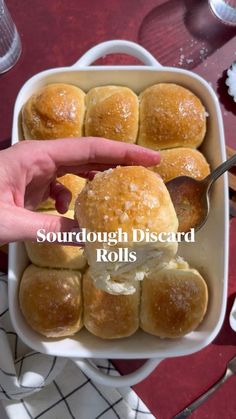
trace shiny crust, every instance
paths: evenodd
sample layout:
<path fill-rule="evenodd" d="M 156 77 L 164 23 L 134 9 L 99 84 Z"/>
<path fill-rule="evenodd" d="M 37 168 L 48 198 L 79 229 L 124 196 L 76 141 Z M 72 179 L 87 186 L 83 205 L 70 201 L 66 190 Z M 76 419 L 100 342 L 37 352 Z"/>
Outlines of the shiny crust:
<path fill-rule="evenodd" d="M 104 86 L 91 89 L 86 96 L 86 104 L 87 110 L 85 124 L 85 135 L 88 136 L 103 137 L 128 143 L 135 143 L 137 138 L 138 129 L 139 107 L 138 99 L 135 93 L 127 87 L 111 86 Z"/>
<path fill-rule="evenodd" d="M 40 267 L 79 270 L 83 270 L 87 264 L 87 260 L 84 254 L 84 249 L 78 246 L 64 245 L 60 244 L 42 243 L 31 242 L 27 241 L 29 242 L 25 242 L 26 250 L 29 258 L 32 263 Z"/>
<path fill-rule="evenodd" d="M 166 183 L 170 180 L 179 176 L 187 176 L 200 180 L 206 177 L 210 172 L 210 168 L 208 163 L 206 159 L 202 153 L 195 149 L 189 148 L 180 147 L 180 148 L 169 149 L 160 151 L 161 156 L 161 160 L 160 164 L 152 167 L 150 169 L 159 174 Z"/>
<path fill-rule="evenodd" d="M 197 270 L 193 269 L 183 269 L 167 268 L 153 274 L 142 282 L 142 295 L 141 302 L 140 325 L 145 332 L 164 338 L 175 338 L 183 336 L 196 329 L 203 319 L 207 308 L 208 294 L 206 283 Z"/>
<path fill-rule="evenodd" d="M 57 181 L 64 185 L 71 192 L 72 196 L 71 203 L 70 201 L 69 209 L 74 209 L 75 201 L 77 196 L 81 191 L 85 185 L 87 181 L 83 178 L 76 175 L 71 174 L 67 174 L 65 175 L 57 178 Z M 52 198 L 48 198 L 47 200 L 43 202 L 38 206 L 37 210 L 40 210 L 55 209 L 55 202 Z"/>
<path fill-rule="evenodd" d="M 26 241 L 25 244 L 26 250 L 29 258 L 32 263 L 39 267 L 52 268 L 79 270 L 84 270 L 87 264 L 87 260 L 84 252 L 84 248 L 77 245 L 75 246 L 58 244 L 46 242 L 42 243 Z M 74 211 L 70 210 L 64 216 L 73 220 L 74 216 Z M 54 215 L 61 215 L 57 211 L 45 211 L 49 214 Z"/>
<path fill-rule="evenodd" d="M 176 147 L 191 147 L 196 148 L 201 144 L 204 138 L 206 130 L 206 114 L 205 109 L 198 97 L 190 91 L 182 86 L 170 83 L 160 83 L 147 88 L 140 96 L 140 127 L 138 141 L 139 145 L 154 149 L 166 149 Z"/>
<path fill-rule="evenodd" d="M 57 180 L 63 185 L 71 192 L 72 196 L 72 198 L 69 206 L 71 210 L 74 210 L 75 202 L 78 195 L 86 185 L 86 180 L 83 178 L 79 176 L 72 174 L 67 174 L 63 176 L 58 178 Z"/>
<path fill-rule="evenodd" d="M 136 291 L 133 282 L 142 280 L 149 272 L 160 268 L 162 264 L 167 262 L 177 253 L 177 243 L 140 241 L 133 241 L 133 229 L 148 229 L 149 233 L 153 232 L 157 235 L 161 232 L 176 232 L 178 227 L 177 217 L 167 189 L 162 179 L 152 171 L 140 166 L 126 166 L 113 169 L 97 174 L 93 180 L 89 182 L 78 197 L 75 207 L 75 215 L 81 228 L 85 228 L 89 231 L 96 232 L 117 232 L 119 227 L 126 238 L 111 247 L 107 243 L 95 242 L 85 242 L 85 250 L 91 275 L 97 287 L 112 294 L 131 294 Z M 136 255 L 136 261 L 124 260 L 123 256 L 115 261 L 101 259 L 97 264 L 98 249 L 102 249 L 104 253 L 116 252 L 116 257 L 122 250 L 133 251 Z M 122 283 L 117 283 L 116 277 L 122 275 Z"/>
<path fill-rule="evenodd" d="M 20 284 L 19 295 L 20 308 L 27 322 L 34 330 L 47 337 L 60 337 L 72 335 L 81 329 L 82 325 L 82 307 L 81 284 L 81 273 L 67 270 L 58 270 L 39 268 L 33 265 L 29 265 L 25 270 Z"/>
<path fill-rule="evenodd" d="M 24 137 L 26 139 L 33 139 L 40 140 L 55 139 L 71 137 L 79 137 L 83 135 L 83 125 L 85 110 L 85 93 L 79 88 L 72 85 L 60 83 L 50 84 L 43 87 L 29 98 L 23 107 L 22 112 L 22 125 Z"/>
<path fill-rule="evenodd" d="M 124 167 L 119 167 L 97 174 L 92 181 L 89 181 L 78 197 L 75 206 L 75 215 L 80 226 L 86 228 L 91 231 L 112 232 L 116 231 L 120 227 L 131 237 L 133 228 L 137 228 L 144 229 L 149 228 L 150 231 L 159 232 L 177 231 L 178 223 L 175 211 L 166 187 L 162 179 L 150 170 L 140 166 L 128 166 Z"/>
<path fill-rule="evenodd" d="M 140 291 L 140 285 L 138 281 L 136 284 L 136 292 L 131 295 L 112 295 L 95 287 L 88 271 L 87 271 L 83 278 L 84 317 L 84 324 L 88 331 L 101 338 L 108 339 L 115 339 L 130 336 L 139 328 L 139 313 Z"/>

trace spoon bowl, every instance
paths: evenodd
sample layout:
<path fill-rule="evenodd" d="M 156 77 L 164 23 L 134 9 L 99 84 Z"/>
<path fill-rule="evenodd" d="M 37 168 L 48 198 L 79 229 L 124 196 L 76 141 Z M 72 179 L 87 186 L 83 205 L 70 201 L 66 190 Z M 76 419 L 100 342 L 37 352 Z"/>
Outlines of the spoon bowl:
<path fill-rule="evenodd" d="M 170 194 L 173 204 L 174 205 L 179 223 L 179 231 L 186 232 L 190 230 L 190 228 L 195 228 L 195 231 L 199 230 L 204 224 L 208 216 L 210 203 L 209 202 L 208 188 L 208 184 L 205 180 L 201 181 L 195 179 L 187 176 L 180 176 L 166 183 L 167 188 Z"/>
<path fill-rule="evenodd" d="M 205 178 L 200 181 L 187 176 L 180 176 L 171 180 L 165 184 L 170 194 L 177 216 L 179 223 L 179 232 L 186 232 L 193 228 L 197 231 L 206 223 L 210 209 L 210 201 L 209 194 L 212 184 L 226 171 L 236 164 L 236 155 L 234 155 L 219 166 Z"/>

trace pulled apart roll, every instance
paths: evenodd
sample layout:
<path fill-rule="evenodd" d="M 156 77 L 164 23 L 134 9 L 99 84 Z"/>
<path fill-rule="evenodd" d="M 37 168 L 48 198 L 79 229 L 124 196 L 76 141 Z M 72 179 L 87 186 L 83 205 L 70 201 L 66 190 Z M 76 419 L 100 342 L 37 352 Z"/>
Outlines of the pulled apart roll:
<path fill-rule="evenodd" d="M 140 127 L 138 139 L 138 144 L 145 147 L 157 150 L 178 147 L 190 147 L 197 148 L 202 142 L 204 138 L 206 130 L 206 114 L 205 109 L 199 98 L 190 91 L 182 86 L 170 83 L 160 83 L 147 88 L 140 96 Z"/>
<path fill-rule="evenodd" d="M 74 209 L 75 201 L 77 196 L 86 184 L 86 180 L 83 178 L 79 176 L 72 174 L 67 174 L 65 175 L 57 178 L 57 181 L 67 188 L 71 193 L 72 199 L 71 197 L 71 201 L 69 205 L 69 209 Z M 52 198 L 48 198 L 47 200 L 43 202 L 38 206 L 37 210 L 40 210 L 55 209 L 55 202 Z"/>
<path fill-rule="evenodd" d="M 141 308 L 140 317 L 140 327 L 147 333 L 164 338 L 177 338 L 183 336 L 196 329 L 203 319 L 206 312 L 208 300 L 208 293 L 207 286 L 204 280 L 197 270 L 189 267 L 188 263 L 183 261 L 180 258 L 175 261 L 171 261 L 165 268 L 154 273 L 143 281 L 142 286 Z"/>
<path fill-rule="evenodd" d="M 150 170 L 140 166 L 119 167 L 97 174 L 92 181 L 87 184 L 78 197 L 75 206 L 75 214 L 80 227 L 92 232 L 117 232 L 119 227 L 126 233 L 128 238 L 127 242 L 120 242 L 110 247 L 107 242 L 86 242 L 85 249 L 91 275 L 97 287 L 114 294 L 118 293 L 127 294 L 134 292 L 133 279 L 142 280 L 145 275 L 163 263 L 170 260 L 177 253 L 177 243 L 141 241 L 136 243 L 133 239 L 133 229 L 148 230 L 157 234 L 161 232 L 178 232 L 178 220 L 167 189 L 162 179 Z M 130 251 L 136 251 L 136 261 L 119 260 L 112 262 L 108 260 L 97 262 L 97 249 L 104 249 L 104 251 L 118 253 L 121 248 L 126 248 Z M 114 279 L 122 275 L 123 283 Z"/>
<path fill-rule="evenodd" d="M 86 106 L 87 108 L 85 124 L 85 135 L 87 136 L 104 137 L 109 139 L 121 141 L 129 143 L 135 143 L 137 138 L 138 129 L 139 107 L 138 99 L 135 93 L 127 87 L 115 86 L 103 86 L 91 89 L 86 96 Z"/>
<path fill-rule="evenodd" d="M 140 285 L 138 281 L 134 283 L 135 292 L 131 295 L 112 295 L 100 289 L 96 288 L 88 270 L 83 278 L 84 319 L 84 324 L 88 331 L 97 336 L 104 339 L 115 339 L 129 336 L 136 332 L 139 326 L 139 313 L 140 291 Z"/>
<path fill-rule="evenodd" d="M 22 124 L 24 139 L 39 140 L 55 139 L 71 137 L 81 137 L 83 134 L 83 125 L 85 110 L 85 93 L 79 88 L 69 84 L 58 83 L 54 84 L 49 84 L 43 87 L 29 98 L 23 107 L 22 112 Z"/>
<path fill-rule="evenodd" d="M 70 245 L 65 245 L 46 242 L 34 242 L 26 241 L 25 245 L 28 257 L 33 264 L 40 267 L 79 270 L 83 270 L 87 264 L 87 260 L 84 252 L 84 248 L 77 245 L 74 246 Z M 63 216 L 73 219 L 74 217 L 74 211 L 69 211 Z M 62 215 L 55 211 L 46 211 L 53 215 Z"/>
<path fill-rule="evenodd" d="M 165 183 L 176 177 L 181 176 L 188 176 L 196 179 L 201 180 L 207 176 L 210 172 L 210 168 L 208 163 L 206 159 L 201 152 L 197 150 L 189 148 L 182 147 L 176 148 L 165 150 L 160 151 L 161 159 L 160 164 L 149 168 L 161 176 Z"/>
<path fill-rule="evenodd" d="M 77 332 L 82 328 L 82 306 L 81 283 L 81 273 L 68 270 L 57 270 L 41 268 L 31 265 L 25 269 L 20 285 L 19 296 L 20 307 L 26 321 L 35 331 L 47 337 L 60 337 L 72 335 Z"/>

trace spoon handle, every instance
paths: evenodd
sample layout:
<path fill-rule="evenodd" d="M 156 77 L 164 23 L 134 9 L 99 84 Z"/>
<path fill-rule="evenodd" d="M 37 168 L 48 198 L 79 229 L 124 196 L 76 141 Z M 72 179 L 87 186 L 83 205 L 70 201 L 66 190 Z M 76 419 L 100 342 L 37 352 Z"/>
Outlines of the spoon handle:
<path fill-rule="evenodd" d="M 198 398 L 191 404 L 175 416 L 174 415 L 174 419 L 182 419 L 186 418 L 191 415 L 194 410 L 196 409 L 204 402 L 233 374 L 228 368 L 222 378 L 215 383 L 211 388 Z"/>
<path fill-rule="evenodd" d="M 208 181 L 209 185 L 209 186 L 222 175 L 225 171 L 229 170 L 232 166 L 236 165 L 236 154 L 229 159 L 224 162 L 214 170 L 207 176 L 206 180 Z"/>

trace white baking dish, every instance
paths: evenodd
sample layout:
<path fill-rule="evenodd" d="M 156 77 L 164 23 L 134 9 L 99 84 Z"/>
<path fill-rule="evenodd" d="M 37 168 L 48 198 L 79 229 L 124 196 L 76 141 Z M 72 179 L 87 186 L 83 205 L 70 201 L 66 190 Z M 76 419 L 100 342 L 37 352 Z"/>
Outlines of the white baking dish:
<path fill-rule="evenodd" d="M 134 384 L 149 374 L 163 358 L 180 356 L 190 354 L 203 348 L 215 338 L 221 328 L 225 313 L 227 292 L 228 266 L 228 192 L 227 175 L 223 175 L 216 183 L 212 195 L 210 216 L 205 226 L 197 233 L 196 243 L 183 245 L 179 252 L 195 267 L 202 273 L 208 283 L 210 298 L 207 314 L 200 327 L 195 331 L 180 339 L 172 340 L 158 338 L 139 331 L 131 337 L 119 340 L 108 341 L 100 339 L 83 330 L 76 335 L 65 339 L 49 340 L 34 332 L 26 323 L 19 309 L 18 298 L 18 286 L 23 271 L 29 262 L 23 244 L 19 243 L 10 245 L 9 264 L 9 302 L 11 317 L 16 331 L 23 341 L 33 349 L 47 354 L 73 358 L 76 362 L 91 378 L 103 384 L 118 386 Z M 112 84 L 128 86 L 138 93 L 150 85 L 161 82 L 172 82 L 180 84 L 195 92 L 201 99 L 209 113 L 207 133 L 204 143 L 203 150 L 213 169 L 226 159 L 222 118 L 218 101 L 214 91 L 207 82 L 197 75 L 191 72 L 177 68 L 163 67 L 145 50 L 138 45 L 127 41 L 108 41 L 93 48 L 84 55 L 79 61 L 69 68 L 56 68 L 39 73 L 26 82 L 20 91 L 15 104 L 12 137 L 12 144 L 18 142 L 21 137 L 19 120 L 22 106 L 32 93 L 45 84 L 56 82 L 72 83 L 79 86 L 85 91 L 95 86 Z M 124 358 L 128 359 L 141 358 L 149 358 L 142 368 L 127 377 L 108 377 L 99 372 L 86 358 L 100 358 Z M 98 66 L 88 67 L 92 62 L 104 55 L 112 52 L 127 53 L 141 59 L 147 66 L 132 66 L 104 67 Z"/>

